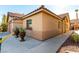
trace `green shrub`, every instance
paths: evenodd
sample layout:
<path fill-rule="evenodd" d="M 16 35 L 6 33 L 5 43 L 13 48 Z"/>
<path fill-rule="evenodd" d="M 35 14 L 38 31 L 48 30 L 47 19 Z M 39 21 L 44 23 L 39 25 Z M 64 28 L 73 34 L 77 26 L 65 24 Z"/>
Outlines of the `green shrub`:
<path fill-rule="evenodd" d="M 13 30 L 13 32 L 19 31 L 19 28 L 18 27 L 14 27 Z"/>
<path fill-rule="evenodd" d="M 72 40 L 76 41 L 74 42 L 79 42 L 79 35 L 77 33 L 73 33 L 71 36 Z"/>
<path fill-rule="evenodd" d="M 25 32 L 25 29 L 21 27 L 19 28 L 19 32 Z"/>
<path fill-rule="evenodd" d="M 7 24 L 1 24 L 2 32 L 6 32 L 8 27 Z"/>
<path fill-rule="evenodd" d="M 20 41 L 25 41 L 24 38 L 26 34 L 26 33 L 25 29 L 21 27 L 20 29 L 19 27 L 19 35 L 21 39 Z"/>
<path fill-rule="evenodd" d="M 13 29 L 14 34 L 14 36 L 15 34 L 17 39 L 19 34 L 19 29 L 20 28 L 16 27 Z"/>

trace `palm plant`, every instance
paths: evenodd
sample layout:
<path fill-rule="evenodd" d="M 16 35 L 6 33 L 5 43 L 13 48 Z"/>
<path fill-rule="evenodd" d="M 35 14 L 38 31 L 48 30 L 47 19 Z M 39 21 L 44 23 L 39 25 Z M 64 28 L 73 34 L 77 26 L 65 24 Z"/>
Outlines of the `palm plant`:
<path fill-rule="evenodd" d="M 20 29 L 19 27 L 19 35 L 21 39 L 20 41 L 25 41 L 24 38 L 26 34 L 26 33 L 25 29 L 21 27 Z"/>
<path fill-rule="evenodd" d="M 78 30 L 78 9 L 75 9 L 76 15 L 76 20 L 75 25 L 76 25 L 75 29 Z"/>
<path fill-rule="evenodd" d="M 75 12 L 78 12 L 78 9 L 75 9 Z"/>
<path fill-rule="evenodd" d="M 78 21 L 78 9 L 75 10 L 76 14 L 76 18 Z"/>
<path fill-rule="evenodd" d="M 19 29 L 20 28 L 16 27 L 13 29 L 14 34 L 14 36 L 15 34 L 17 39 L 19 34 Z"/>

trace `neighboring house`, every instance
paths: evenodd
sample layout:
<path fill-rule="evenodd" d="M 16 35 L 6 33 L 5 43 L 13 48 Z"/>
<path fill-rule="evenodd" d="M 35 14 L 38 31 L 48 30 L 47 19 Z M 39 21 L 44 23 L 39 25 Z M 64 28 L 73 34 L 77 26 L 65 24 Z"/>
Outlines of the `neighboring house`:
<path fill-rule="evenodd" d="M 70 18 L 68 13 L 66 13 L 58 15 L 64 20 L 62 20 L 63 22 L 63 32 L 68 32 L 70 29 Z"/>
<path fill-rule="evenodd" d="M 17 25 L 20 23 L 16 21 L 21 21 L 23 27 L 26 28 L 26 35 L 27 35 L 39 40 L 45 40 L 49 38 L 53 37 L 62 33 L 67 32 L 70 30 L 70 19 L 68 13 L 65 13 L 67 14 L 60 16 L 62 15 L 57 15 L 46 8 L 42 5 L 41 7 L 37 9 L 32 12 L 31 12 L 28 14 L 18 18 L 14 19 L 16 17 L 13 18 L 12 16 L 11 18 L 9 14 L 9 18 L 13 20 L 9 21 L 9 29 L 12 33 L 12 30 L 16 23 L 16 25 Z"/>
<path fill-rule="evenodd" d="M 21 14 L 15 13 L 10 12 L 9 11 L 7 15 L 8 23 L 8 30 L 9 32 L 13 32 L 13 27 L 14 29 L 17 25 L 17 27 L 22 26 L 23 26 L 23 20 L 19 19 L 19 20 L 17 19 L 25 15 Z"/>
<path fill-rule="evenodd" d="M 74 30 L 78 30 L 79 28 L 79 26 L 78 19 L 75 19 L 74 26 Z"/>
<path fill-rule="evenodd" d="M 77 30 L 74 28 L 78 27 L 79 30 L 79 18 L 77 22 L 76 23 L 76 19 L 72 19 L 71 21 L 70 19 L 71 26 L 71 30 Z"/>
<path fill-rule="evenodd" d="M 74 30 L 74 21 L 76 20 L 70 20 L 70 29 L 73 30 Z"/>

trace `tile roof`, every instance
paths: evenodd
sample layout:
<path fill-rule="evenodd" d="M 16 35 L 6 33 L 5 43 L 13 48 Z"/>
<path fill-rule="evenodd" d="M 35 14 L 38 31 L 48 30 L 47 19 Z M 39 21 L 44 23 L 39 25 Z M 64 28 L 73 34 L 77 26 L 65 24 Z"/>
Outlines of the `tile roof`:
<path fill-rule="evenodd" d="M 43 12 L 45 10 L 52 14 L 54 15 L 52 16 L 58 17 L 56 18 L 63 19 L 48 9 L 43 6 L 45 5 L 41 5 L 40 7 L 33 11 L 23 16 L 22 18 L 25 18 L 29 16 L 27 15 L 30 15 L 35 12 L 38 13 L 36 12 L 42 9 Z"/>
<path fill-rule="evenodd" d="M 23 14 L 16 13 L 10 12 L 8 12 L 7 17 L 8 15 L 7 19 L 10 17 L 8 16 L 13 17 L 13 20 L 17 20 L 21 18 L 21 17 L 25 15 Z"/>
<path fill-rule="evenodd" d="M 9 16 L 14 17 L 21 17 L 25 15 L 23 14 L 16 13 L 10 12 L 8 12 Z"/>
<path fill-rule="evenodd" d="M 69 15 L 69 13 L 66 13 L 58 15 L 62 18 L 63 18 L 68 15 Z"/>
<path fill-rule="evenodd" d="M 57 15 L 48 9 L 44 7 L 46 6 L 42 5 L 40 7 L 33 11 L 25 15 L 23 14 L 16 13 L 8 12 L 9 16 L 14 17 L 16 18 L 14 19 L 19 19 L 19 18 L 23 19 L 30 16 L 39 12 L 41 12 L 38 10 L 40 10 L 44 11 L 45 9 L 45 13 L 47 10 L 48 13 L 53 15 L 54 16 L 59 19 L 63 19 L 64 17 L 68 15 L 69 17 L 69 14 L 67 13 L 62 14 L 58 15 Z"/>

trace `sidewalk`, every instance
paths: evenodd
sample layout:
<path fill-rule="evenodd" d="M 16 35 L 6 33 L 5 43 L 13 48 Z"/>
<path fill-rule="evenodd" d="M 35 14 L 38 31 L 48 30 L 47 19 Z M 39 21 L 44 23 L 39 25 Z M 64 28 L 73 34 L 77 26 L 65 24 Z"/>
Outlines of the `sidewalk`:
<path fill-rule="evenodd" d="M 59 48 L 65 41 L 66 39 L 67 41 L 67 38 L 71 35 L 72 31 L 70 31 L 70 32 L 62 34 L 53 38 L 49 39 L 45 41 L 39 41 L 32 38 L 27 38 L 25 42 L 21 42 L 17 39 L 16 39 L 13 37 L 10 38 L 6 40 L 2 43 L 1 50 L 2 53 L 18 53 L 16 52 L 21 53 L 56 53 L 56 52 Z"/>
<path fill-rule="evenodd" d="M 40 53 L 56 53 L 56 52 L 60 47 L 67 39 L 70 35 L 71 35 L 72 31 L 58 36 L 57 36 L 46 41 L 44 43 L 39 46 L 28 51 L 28 52 L 32 52 L 31 53 L 33 52 Z"/>

